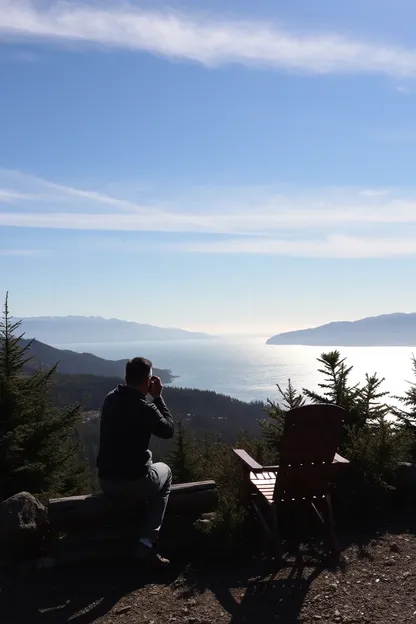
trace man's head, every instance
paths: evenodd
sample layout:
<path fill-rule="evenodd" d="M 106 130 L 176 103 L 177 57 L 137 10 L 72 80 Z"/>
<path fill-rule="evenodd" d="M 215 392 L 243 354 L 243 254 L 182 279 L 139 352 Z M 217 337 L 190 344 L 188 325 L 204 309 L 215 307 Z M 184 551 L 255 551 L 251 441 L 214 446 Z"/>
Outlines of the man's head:
<path fill-rule="evenodd" d="M 142 357 L 137 357 L 128 361 L 126 365 L 126 371 L 125 380 L 127 385 L 132 386 L 140 390 L 143 394 L 147 394 L 149 390 L 149 381 L 152 375 L 152 362 Z"/>

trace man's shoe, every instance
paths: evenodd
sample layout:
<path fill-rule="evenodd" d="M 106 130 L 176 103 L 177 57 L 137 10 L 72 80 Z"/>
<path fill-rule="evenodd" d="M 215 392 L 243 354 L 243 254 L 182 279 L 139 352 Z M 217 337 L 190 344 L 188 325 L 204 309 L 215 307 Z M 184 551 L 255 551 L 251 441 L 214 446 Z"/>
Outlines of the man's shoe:
<path fill-rule="evenodd" d="M 155 546 L 149 547 L 139 542 L 138 546 L 136 550 L 136 558 L 139 560 L 144 562 L 153 567 L 167 567 L 170 563 L 169 559 L 162 557 L 156 550 Z"/>

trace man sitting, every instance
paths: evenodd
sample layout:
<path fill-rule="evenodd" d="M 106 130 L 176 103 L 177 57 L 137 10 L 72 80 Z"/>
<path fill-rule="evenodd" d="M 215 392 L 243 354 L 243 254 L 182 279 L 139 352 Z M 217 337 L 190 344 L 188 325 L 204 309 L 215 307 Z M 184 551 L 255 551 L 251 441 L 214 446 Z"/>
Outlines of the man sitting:
<path fill-rule="evenodd" d="M 146 502 L 146 514 L 140 536 L 137 553 L 138 557 L 154 565 L 166 565 L 170 562 L 158 554 L 154 547 L 163 521 L 171 487 L 172 475 L 170 468 L 162 462 L 152 463 L 152 454 L 148 447 L 151 435 L 166 439 L 172 438 L 174 434 L 173 418 L 162 397 L 162 383 L 159 377 L 152 376 L 152 362 L 143 358 L 137 357 L 126 363 L 125 385 L 120 384 L 106 396 L 102 409 L 100 429 L 100 445 L 97 462 L 100 487 L 104 493 L 112 496 Z M 153 397 L 153 401 L 146 400 L 148 393 Z"/>

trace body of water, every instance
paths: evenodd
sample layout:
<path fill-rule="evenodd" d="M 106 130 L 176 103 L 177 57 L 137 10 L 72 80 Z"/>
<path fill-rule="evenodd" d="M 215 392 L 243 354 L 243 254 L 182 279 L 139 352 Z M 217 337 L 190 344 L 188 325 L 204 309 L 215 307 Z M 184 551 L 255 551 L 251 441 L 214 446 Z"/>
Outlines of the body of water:
<path fill-rule="evenodd" d="M 315 390 L 324 377 L 318 373 L 317 359 L 323 351 L 332 351 L 335 347 L 279 346 L 265 345 L 266 338 L 243 338 L 216 338 L 205 340 L 163 341 L 149 341 L 122 343 L 87 343 L 54 346 L 81 352 L 89 352 L 108 359 L 118 359 L 142 356 L 151 359 L 155 367 L 168 368 L 178 377 L 171 385 L 211 390 L 247 401 L 278 399 L 276 383 L 285 385 L 289 377 L 298 389 L 305 387 Z M 407 381 L 413 381 L 410 358 L 416 348 L 406 347 L 338 347 L 342 354 L 354 368 L 351 380 L 358 381 L 363 380 L 365 373 L 378 373 L 386 378 L 385 389 L 394 394 L 401 394 L 407 386 Z"/>

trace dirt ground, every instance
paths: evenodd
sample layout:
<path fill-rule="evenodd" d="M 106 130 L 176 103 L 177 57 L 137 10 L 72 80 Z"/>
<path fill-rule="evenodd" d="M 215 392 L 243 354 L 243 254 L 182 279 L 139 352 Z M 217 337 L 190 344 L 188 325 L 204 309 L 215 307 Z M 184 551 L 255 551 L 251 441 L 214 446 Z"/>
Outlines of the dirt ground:
<path fill-rule="evenodd" d="M 348 538 L 341 536 L 344 542 L 344 562 L 336 567 L 328 567 L 317 553 L 303 552 L 302 558 L 288 556 L 280 567 L 274 562 L 261 557 L 244 561 L 236 559 L 187 563 L 177 561 L 167 570 L 149 573 L 131 562 L 59 568 L 25 576 L 8 576 L 2 579 L 0 597 L 0 623 L 5 624 L 61 624 L 65 623 L 82 624 L 98 623 L 105 624 L 206 624 L 271 623 L 290 624 L 296 622 L 304 624 L 361 623 L 416 623 L 416 537 L 411 531 L 383 531 L 377 535 Z"/>

